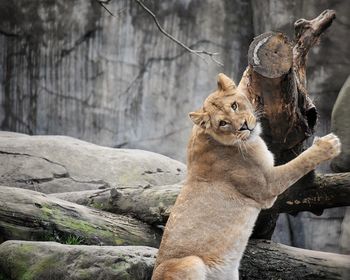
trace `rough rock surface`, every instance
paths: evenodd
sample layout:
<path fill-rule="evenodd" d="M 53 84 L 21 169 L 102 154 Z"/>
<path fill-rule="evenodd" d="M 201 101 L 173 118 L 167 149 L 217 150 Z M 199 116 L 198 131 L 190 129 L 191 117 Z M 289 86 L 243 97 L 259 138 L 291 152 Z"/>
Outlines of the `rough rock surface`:
<path fill-rule="evenodd" d="M 325 9 L 334 9 L 338 14 L 330 32 L 323 37 L 321 45 L 313 50 L 309 60 L 308 75 L 308 89 L 315 99 L 321 120 L 317 131 L 323 135 L 329 128 L 329 119 L 336 96 L 349 73 L 350 65 L 350 51 L 349 40 L 345 40 L 349 30 L 350 1 L 288 0 L 246 0 L 160 1 L 149 0 L 145 3 L 156 13 L 162 25 L 171 34 L 194 48 L 220 52 L 224 67 L 219 67 L 214 63 L 206 63 L 199 58 L 186 52 L 159 32 L 151 18 L 133 1 L 110 1 L 108 8 L 118 16 L 112 17 L 94 0 L 89 1 L 79 0 L 67 2 L 63 0 L 45 1 L 39 4 L 27 0 L 19 1 L 0 1 L 0 65 L 5 65 L 0 70 L 1 83 L 0 88 L 0 129 L 35 134 L 61 134 L 75 137 L 103 145 L 151 150 L 185 162 L 185 149 L 191 127 L 187 114 L 199 106 L 210 90 L 215 88 L 215 75 L 222 71 L 238 80 L 247 63 L 248 47 L 254 36 L 269 31 L 286 31 L 292 39 L 293 22 L 299 18 L 312 18 Z"/>
<path fill-rule="evenodd" d="M 331 130 L 340 138 L 342 145 L 342 151 L 340 155 L 332 160 L 331 168 L 336 172 L 350 172 L 350 112 L 349 114 L 350 106 L 350 76 L 349 76 L 340 91 L 335 104 L 333 108 L 332 114 L 331 125 Z"/>
<path fill-rule="evenodd" d="M 177 161 L 155 153 L 138 150 L 116 149 L 99 146 L 76 139 L 62 136 L 28 136 L 23 134 L 4 132 L 0 132 L 0 184 L 10 186 L 29 189 L 45 193 L 69 192 L 73 191 L 102 189 L 112 187 L 125 186 L 141 188 L 151 185 L 164 185 L 177 183 L 184 179 L 187 166 Z"/>
<path fill-rule="evenodd" d="M 147 5 L 156 13 L 162 25 L 168 32 L 195 49 L 205 49 L 222 54 L 218 59 L 225 63 L 225 68 L 190 54 L 160 33 L 150 16 L 137 5 L 136 1 L 110 1 L 108 8 L 117 16 L 111 17 L 95 0 L 55 1 L 44 1 L 39 4 L 28 0 L 19 1 L 0 1 L 0 65 L 4 65 L 0 70 L 0 103 L 4 110 L 0 110 L 0 129 L 35 134 L 64 134 L 107 146 L 145 149 L 161 153 L 176 159 L 185 160 L 185 149 L 192 124 L 188 117 L 188 112 L 193 111 L 216 85 L 215 77 L 218 72 L 224 71 L 238 79 L 246 66 L 246 54 L 252 34 L 250 0 L 226 0 L 146 1 Z"/>
<path fill-rule="evenodd" d="M 56 240 L 63 243 L 76 238 L 81 244 L 110 245 L 145 245 L 155 247 L 159 245 L 160 237 L 150 226 L 132 218 L 120 215 L 113 214 L 90 208 L 48 196 L 44 194 L 24 189 L 0 186 L 0 243 L 6 240 L 14 239 L 25 240 Z"/>
<path fill-rule="evenodd" d="M 121 280 L 149 280 L 152 272 L 157 250 L 153 248 L 141 246 L 84 246 L 64 245 L 53 242 L 35 242 L 13 241 L 8 241 L 0 245 L 0 279 L 20 280 L 25 279 L 48 280 L 112 280 L 116 279 Z"/>

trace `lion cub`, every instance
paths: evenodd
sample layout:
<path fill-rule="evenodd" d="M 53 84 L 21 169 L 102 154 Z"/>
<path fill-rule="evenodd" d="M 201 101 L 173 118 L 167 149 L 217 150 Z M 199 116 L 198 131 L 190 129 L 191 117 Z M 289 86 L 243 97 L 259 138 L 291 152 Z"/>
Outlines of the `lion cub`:
<path fill-rule="evenodd" d="M 223 74 L 218 75 L 218 89 L 206 99 L 202 108 L 196 112 L 189 113 L 194 125 L 188 148 L 188 175 L 184 186 L 176 201 L 166 226 L 156 262 L 152 280 L 165 280 L 238 279 L 239 264 L 255 222 L 261 209 L 271 207 L 277 196 L 308 172 L 314 169 L 317 165 L 338 155 L 340 151 L 340 140 L 333 134 L 317 139 L 311 147 L 290 162 L 280 166 L 274 166 L 273 156 L 260 136 L 261 129 L 254 113 L 254 108 L 246 96 L 237 89 L 233 81 Z"/>

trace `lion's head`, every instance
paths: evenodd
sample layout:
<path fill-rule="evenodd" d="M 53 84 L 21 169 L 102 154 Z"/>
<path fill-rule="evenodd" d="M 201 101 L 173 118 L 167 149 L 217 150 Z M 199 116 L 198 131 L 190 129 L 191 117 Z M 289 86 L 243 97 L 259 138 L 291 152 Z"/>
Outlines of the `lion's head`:
<path fill-rule="evenodd" d="M 202 108 L 195 112 L 191 112 L 189 115 L 194 124 L 204 129 L 206 133 L 213 137 L 217 141 L 225 145 L 234 145 L 243 141 L 248 141 L 255 138 L 253 137 L 259 135 L 261 131 L 260 125 L 257 120 L 253 106 L 245 94 L 240 92 L 233 81 L 225 75 L 221 73 L 218 76 L 218 89 L 207 97 Z"/>

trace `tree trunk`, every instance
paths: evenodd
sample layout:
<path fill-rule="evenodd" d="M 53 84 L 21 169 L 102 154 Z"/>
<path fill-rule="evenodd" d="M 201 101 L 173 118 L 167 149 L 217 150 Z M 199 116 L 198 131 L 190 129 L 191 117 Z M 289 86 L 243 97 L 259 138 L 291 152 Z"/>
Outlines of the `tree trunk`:
<path fill-rule="evenodd" d="M 128 214 L 151 225 L 165 225 L 170 213 L 172 207 L 181 188 L 182 184 L 173 184 L 175 185 L 157 186 L 141 189 L 123 187 L 101 190 L 97 190 L 62 193 L 56 193 L 48 195 L 79 204 L 118 214 Z M 295 185 L 292 190 L 279 196 L 273 207 L 264 211 L 265 215 L 277 215 L 280 213 L 286 213 L 294 215 L 303 211 L 308 211 L 318 215 L 322 214 L 323 210 L 336 207 L 349 206 L 350 200 L 350 173 L 324 174 L 316 174 L 314 180 L 307 185 L 301 184 Z"/>
<path fill-rule="evenodd" d="M 88 246 L 82 245 L 76 246 L 59 244 L 54 242 L 8 241 L 0 245 L 0 279 L 22 280 L 25 279 L 50 280 L 66 280 L 70 279 L 81 280 L 92 279 L 115 280 L 146 280 L 150 279 L 156 255 L 157 249 L 143 246 Z"/>
<path fill-rule="evenodd" d="M 312 135 L 317 118 L 317 110 L 306 92 L 306 61 L 308 52 L 316 43 L 321 35 L 331 24 L 335 17 L 335 11 L 327 10 L 311 21 L 300 19 L 295 22 L 295 45 L 293 45 L 284 34 L 269 32 L 256 37 L 250 46 L 248 54 L 249 65 L 242 78 L 239 88 L 248 94 L 261 115 L 261 120 L 263 127 L 263 137 L 274 154 L 276 165 L 283 164 L 291 160 L 301 153 L 305 147 L 304 141 Z M 278 211 L 262 211 L 257 221 L 254 232 L 252 237 L 270 239 L 274 230 L 278 215 Z M 303 178 L 283 194 L 287 196 L 295 188 L 310 185 L 313 180 L 313 172 Z"/>
<path fill-rule="evenodd" d="M 150 279 L 157 249 L 141 246 L 75 246 L 59 244 L 52 242 L 40 242 L 8 241 L 0 245 L 0 279 L 8 279 L 17 280 L 24 279 L 25 274 L 30 272 L 34 279 L 116 279 L 120 280 L 127 279 Z M 349 279 L 350 273 L 350 257 L 344 255 L 307 250 L 296 248 L 261 240 L 250 240 L 240 267 L 240 279 L 267 279 L 271 280 L 284 279 L 307 280 L 332 280 Z"/>
<path fill-rule="evenodd" d="M 75 239 L 83 244 L 94 245 L 146 245 L 155 247 L 159 246 L 160 236 L 148 225 L 129 217 L 108 213 L 44 195 L 44 194 L 28 190 L 9 187 L 0 186 L 0 243 L 8 239 L 31 240 L 54 240 L 64 243 L 71 239 Z"/>
<path fill-rule="evenodd" d="M 175 185 L 155 186 L 147 188 L 135 188 L 121 187 L 102 190 L 86 191 L 51 194 L 51 196 L 83 205 L 103 210 L 112 213 L 130 215 L 149 224 L 156 225 L 164 225 L 168 218 L 172 207 L 181 188 L 182 184 L 173 184 Z"/>
<path fill-rule="evenodd" d="M 240 279 L 244 280 L 263 279 L 275 280 L 280 279 L 309 280 L 323 280 L 349 279 L 350 275 L 350 256 L 343 255 L 310 250 L 301 249 L 279 244 L 264 240 L 251 240 L 246 250 L 240 266 Z"/>
<path fill-rule="evenodd" d="M 271 212 L 286 213 L 294 215 L 298 213 L 298 212 L 307 211 L 311 212 L 317 215 L 321 215 L 324 209 L 338 207 L 349 206 L 350 198 L 350 173 L 338 173 L 336 174 L 316 174 L 313 182 L 307 186 L 299 184 L 295 185 L 292 190 L 279 196 L 273 207 L 269 209 L 265 212 L 273 211 Z"/>

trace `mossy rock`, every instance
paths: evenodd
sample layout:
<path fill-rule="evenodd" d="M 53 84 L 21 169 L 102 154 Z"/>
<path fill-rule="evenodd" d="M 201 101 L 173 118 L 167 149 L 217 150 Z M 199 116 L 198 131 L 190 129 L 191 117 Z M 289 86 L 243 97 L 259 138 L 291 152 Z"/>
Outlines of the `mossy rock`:
<path fill-rule="evenodd" d="M 80 240 L 80 243 L 91 245 L 143 245 L 155 247 L 159 246 L 160 238 L 159 233 L 147 224 L 130 217 L 105 212 L 56 198 L 40 193 L 28 190 L 10 187 L 0 186 L 0 237 L 1 241 L 18 239 L 19 240 L 57 241 L 63 243 L 68 243 L 69 239 L 73 239 Z"/>
<path fill-rule="evenodd" d="M 116 247 L 108 246 L 88 246 L 82 245 L 76 246 L 59 244 L 54 242 L 37 242 L 15 241 L 8 241 L 0 245 L 0 268 L 2 279 L 21 280 L 63 280 L 67 279 L 82 280 L 98 279 L 109 280 L 116 279 L 120 280 L 145 279 L 150 279 L 152 272 L 157 250 L 153 248 L 141 246 L 120 246 Z"/>

